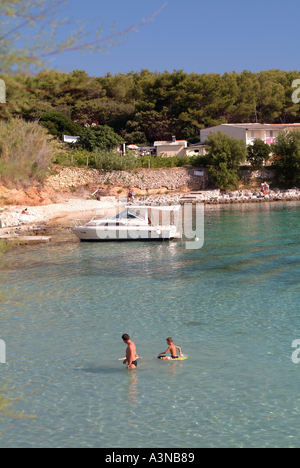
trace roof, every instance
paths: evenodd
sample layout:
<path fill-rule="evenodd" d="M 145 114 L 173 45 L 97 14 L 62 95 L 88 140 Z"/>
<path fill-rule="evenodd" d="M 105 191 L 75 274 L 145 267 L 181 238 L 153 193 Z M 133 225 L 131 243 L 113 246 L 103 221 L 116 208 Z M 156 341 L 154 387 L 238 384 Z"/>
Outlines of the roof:
<path fill-rule="evenodd" d="M 193 147 L 206 146 L 206 143 L 204 142 L 200 142 L 202 141 L 199 142 L 194 144 L 190 144 L 189 147 L 189 148 Z"/>
<path fill-rule="evenodd" d="M 249 130 L 276 130 L 281 129 L 288 128 L 292 126 L 296 127 L 300 127 L 300 123 L 288 124 L 271 124 L 251 123 L 245 123 L 241 124 L 221 124 L 221 126 L 225 126 L 243 128 Z"/>
<path fill-rule="evenodd" d="M 187 146 L 187 141 L 183 140 L 176 140 L 175 142 L 171 141 L 158 141 L 154 142 L 154 146 L 172 145 L 173 146 Z"/>

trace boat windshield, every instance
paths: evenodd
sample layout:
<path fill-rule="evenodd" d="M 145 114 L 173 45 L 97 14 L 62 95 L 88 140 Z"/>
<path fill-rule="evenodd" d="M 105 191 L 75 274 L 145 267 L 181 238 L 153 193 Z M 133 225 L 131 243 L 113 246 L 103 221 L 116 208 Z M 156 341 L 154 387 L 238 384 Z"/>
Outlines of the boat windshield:
<path fill-rule="evenodd" d="M 131 208 L 133 209 L 127 209 L 117 215 L 116 217 L 112 218 L 113 219 L 137 219 L 143 221 L 145 221 L 146 214 L 147 210 L 145 209 L 143 210 L 139 209 L 135 209 Z"/>

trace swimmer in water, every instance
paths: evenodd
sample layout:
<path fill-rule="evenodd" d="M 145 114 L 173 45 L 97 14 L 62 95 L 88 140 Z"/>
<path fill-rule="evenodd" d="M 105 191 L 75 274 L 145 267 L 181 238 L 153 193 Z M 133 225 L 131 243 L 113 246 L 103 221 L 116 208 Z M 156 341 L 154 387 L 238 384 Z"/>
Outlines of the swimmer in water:
<path fill-rule="evenodd" d="M 130 339 L 129 335 L 128 334 L 124 334 L 123 333 L 122 338 L 125 344 L 127 344 L 126 355 L 126 357 L 122 364 L 124 364 L 128 363 L 127 368 L 130 369 L 136 369 L 137 367 L 137 359 L 138 357 L 136 351 L 136 346 Z"/>
<path fill-rule="evenodd" d="M 166 340 L 169 347 L 168 348 L 165 352 L 161 353 L 158 355 L 158 359 L 167 360 L 178 359 L 177 350 L 178 348 L 180 356 L 183 356 L 182 352 L 180 347 L 174 345 L 173 343 L 173 339 L 170 337 Z M 171 356 L 164 356 L 170 351 Z"/>

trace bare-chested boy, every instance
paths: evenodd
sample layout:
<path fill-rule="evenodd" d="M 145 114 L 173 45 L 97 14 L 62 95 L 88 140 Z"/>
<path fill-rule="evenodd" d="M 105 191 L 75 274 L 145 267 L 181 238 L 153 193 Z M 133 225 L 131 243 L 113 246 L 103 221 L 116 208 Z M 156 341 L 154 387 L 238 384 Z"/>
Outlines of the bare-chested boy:
<path fill-rule="evenodd" d="M 177 350 L 178 348 L 180 356 L 183 356 L 182 352 L 180 347 L 174 345 L 173 343 L 173 339 L 170 337 L 166 340 L 169 347 L 168 348 L 165 352 L 159 354 L 158 357 L 159 359 L 166 360 L 178 359 Z M 163 356 L 168 353 L 170 351 L 171 356 Z"/>
<path fill-rule="evenodd" d="M 137 359 L 138 357 L 136 351 L 136 346 L 130 339 L 129 335 L 127 334 L 123 334 L 122 337 L 123 341 L 127 344 L 126 355 L 126 357 L 122 364 L 124 364 L 128 363 L 127 368 L 130 369 L 136 369 L 137 367 Z"/>

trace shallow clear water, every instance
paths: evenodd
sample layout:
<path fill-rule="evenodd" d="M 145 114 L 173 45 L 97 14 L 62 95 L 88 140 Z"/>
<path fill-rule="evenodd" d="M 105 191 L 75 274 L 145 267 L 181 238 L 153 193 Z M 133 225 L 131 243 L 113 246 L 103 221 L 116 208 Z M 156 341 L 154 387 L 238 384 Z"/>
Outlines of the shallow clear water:
<path fill-rule="evenodd" d="M 300 338 L 299 315 L 300 283 L 300 203 L 240 205 L 205 208 L 205 244 L 201 250 L 186 250 L 181 242 L 84 244 L 69 241 L 68 233 L 52 244 L 16 248 L 5 256 L 4 262 L 9 268 L 0 272 L 1 289 L 7 292 L 9 299 L 1 305 L 0 336 L 7 345 L 7 364 L 0 364 L 1 383 L 7 383 L 14 397 L 20 397 L 16 410 L 37 416 L 31 420 L 4 419 L 0 426 L 2 447 L 157 447 L 299 447 L 300 398 L 299 394 L 300 366 L 292 363 L 292 341 Z M 125 356 L 125 346 L 121 339 L 122 333 L 129 333 L 142 357 L 136 371 L 128 371 L 119 359 Z M 156 359 L 157 354 L 165 350 L 168 335 L 188 356 L 188 360 L 179 362 L 163 362 Z"/>

